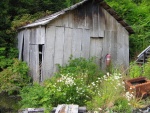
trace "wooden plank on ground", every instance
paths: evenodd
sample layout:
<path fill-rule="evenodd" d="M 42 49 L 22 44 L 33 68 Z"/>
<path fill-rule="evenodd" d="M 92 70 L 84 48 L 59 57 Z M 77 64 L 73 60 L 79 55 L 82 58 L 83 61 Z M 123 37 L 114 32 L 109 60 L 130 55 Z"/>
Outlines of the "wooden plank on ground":
<path fill-rule="evenodd" d="M 79 106 L 77 105 L 70 105 L 69 104 L 67 113 L 78 113 Z"/>
<path fill-rule="evenodd" d="M 58 105 L 56 109 L 55 113 L 78 113 L 79 106 L 77 105 L 75 105 L 71 104 L 73 105 L 69 104 L 71 105 L 63 104 L 62 105 Z"/>
<path fill-rule="evenodd" d="M 64 111 L 63 107 L 64 108 L 67 106 L 64 104 L 60 104 L 62 105 L 58 105 L 56 109 L 55 113 L 66 113 L 62 111 Z"/>

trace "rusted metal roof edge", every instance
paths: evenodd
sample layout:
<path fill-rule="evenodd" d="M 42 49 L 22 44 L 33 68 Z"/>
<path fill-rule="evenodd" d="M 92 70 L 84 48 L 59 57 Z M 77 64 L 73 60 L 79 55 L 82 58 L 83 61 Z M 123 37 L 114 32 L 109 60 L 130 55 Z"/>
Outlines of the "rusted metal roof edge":
<path fill-rule="evenodd" d="M 32 27 L 44 25 L 48 24 L 51 20 L 55 19 L 69 11 L 75 9 L 79 6 L 80 6 L 86 2 L 90 0 L 84 0 L 80 2 L 75 4 L 75 5 L 70 6 L 70 7 L 55 13 L 41 19 L 39 19 L 32 23 L 19 28 L 20 29 L 22 29 Z M 134 31 L 121 17 L 108 5 L 105 1 L 101 0 L 99 0 L 100 5 L 111 15 L 129 32 L 129 34 L 133 34 L 134 32 Z"/>

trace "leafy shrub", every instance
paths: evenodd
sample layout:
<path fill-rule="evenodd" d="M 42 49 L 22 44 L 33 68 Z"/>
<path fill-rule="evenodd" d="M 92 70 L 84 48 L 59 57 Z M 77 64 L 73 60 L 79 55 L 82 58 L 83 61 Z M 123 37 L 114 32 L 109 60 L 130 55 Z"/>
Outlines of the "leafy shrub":
<path fill-rule="evenodd" d="M 35 83 L 33 86 L 27 86 L 22 89 L 20 94 L 22 98 L 21 102 L 20 103 L 22 106 L 22 108 L 35 107 L 43 107 L 43 103 L 41 101 L 42 97 L 43 99 L 44 93 L 44 87 L 40 85 Z"/>
<path fill-rule="evenodd" d="M 4 69 L 10 66 L 13 64 L 14 60 L 12 59 L 17 56 L 18 51 L 16 50 L 16 48 L 10 48 L 9 50 L 6 50 L 6 47 L 0 47 L 0 54 L 1 56 L 0 56 L 0 72 Z M 7 54 L 7 57 L 6 57 L 6 54 Z M 6 52 L 6 51 L 8 51 Z M 8 53 L 7 53 L 8 52 Z"/>
<path fill-rule="evenodd" d="M 16 59 L 14 59 L 14 61 L 12 65 L 0 72 L 0 93 L 3 92 L 7 92 L 11 93 L 15 91 L 19 91 L 22 87 L 27 85 L 29 83 L 30 79 L 28 75 L 27 76 L 28 68 L 28 67 L 25 62 L 22 62 Z"/>
<path fill-rule="evenodd" d="M 88 77 L 87 80 L 87 84 L 91 82 L 96 80 L 97 78 L 102 76 L 102 71 L 99 70 L 98 67 L 95 62 L 95 58 L 94 57 L 87 60 L 85 58 L 81 58 L 83 57 L 73 59 L 73 57 L 71 56 L 69 61 L 68 62 L 70 63 L 65 66 L 62 66 L 58 65 L 59 69 L 59 72 L 55 74 L 57 75 L 55 76 L 60 76 L 62 74 L 74 73 L 74 75 L 79 75 L 81 73 L 87 73 Z"/>
<path fill-rule="evenodd" d="M 92 92 L 86 84 L 84 80 L 87 76 L 86 72 L 84 75 L 83 73 L 79 75 L 68 74 L 66 75 L 60 75 L 62 76 L 58 78 L 54 77 L 44 82 L 43 86 L 37 85 L 35 85 L 23 88 L 20 93 L 22 98 L 21 102 L 22 108 L 33 107 L 44 107 L 48 108 L 52 106 L 56 106 L 59 104 L 72 104 L 85 105 L 85 102 L 90 100 L 92 97 Z"/>
<path fill-rule="evenodd" d="M 52 13 L 49 11 L 43 12 L 45 11 L 40 11 L 42 12 L 38 12 L 32 15 L 31 14 L 27 14 L 16 16 L 12 22 L 12 24 L 11 29 L 14 30 L 15 30 L 20 27 L 28 24 L 33 22 L 38 19 L 42 17 L 44 17 Z"/>
<path fill-rule="evenodd" d="M 63 67 L 61 66 L 59 66 L 60 71 L 53 76 L 53 77 L 45 81 L 42 86 L 33 85 L 33 88 L 29 87 L 23 88 L 23 90 L 21 90 L 21 95 L 22 99 L 20 103 L 21 103 L 22 107 L 45 107 L 56 106 L 59 104 L 77 104 L 82 106 L 85 105 L 86 102 L 91 100 L 91 99 L 94 95 L 96 91 L 94 90 L 96 90 L 94 81 L 97 81 L 97 78 L 101 76 L 103 76 L 102 75 L 98 69 L 97 65 L 94 63 L 94 59 L 91 59 L 87 60 L 83 58 L 79 58 L 73 59 L 72 58 L 69 60 L 69 64 Z M 32 98 L 31 94 L 33 95 L 37 95 L 36 98 Z M 42 93 L 42 95 L 38 94 L 36 93 Z M 36 104 L 31 104 L 31 102 L 33 102 Z M 34 87 L 34 91 L 33 89 Z"/>
<path fill-rule="evenodd" d="M 56 79 L 55 83 L 51 84 L 50 82 L 46 82 L 46 88 L 45 86 L 46 90 L 48 96 L 49 94 L 49 98 L 50 96 L 51 98 L 50 102 L 51 100 L 52 105 L 57 106 L 58 104 L 62 104 L 64 103 L 69 104 L 74 103 L 72 104 L 77 104 L 82 106 L 85 105 L 85 102 L 91 99 L 92 94 L 90 90 L 86 84 L 85 79 L 87 78 L 87 74 L 85 73 L 83 73 L 79 75 L 70 74 L 72 75 L 69 74 L 65 75 L 60 75 L 62 76 L 58 79 Z"/>
<path fill-rule="evenodd" d="M 116 101 L 115 99 L 113 110 L 114 111 L 118 113 L 126 113 L 124 112 L 128 113 L 131 113 L 132 111 L 131 107 L 128 103 L 128 100 L 126 98 L 122 97 L 118 98 Z"/>
<path fill-rule="evenodd" d="M 142 76 L 142 67 L 135 63 L 130 63 L 130 65 L 129 74 L 130 78 L 134 78 Z"/>
<path fill-rule="evenodd" d="M 150 59 L 148 59 L 148 62 L 144 64 L 144 68 L 142 69 L 144 69 L 143 76 L 148 77 L 146 78 L 150 79 Z"/>

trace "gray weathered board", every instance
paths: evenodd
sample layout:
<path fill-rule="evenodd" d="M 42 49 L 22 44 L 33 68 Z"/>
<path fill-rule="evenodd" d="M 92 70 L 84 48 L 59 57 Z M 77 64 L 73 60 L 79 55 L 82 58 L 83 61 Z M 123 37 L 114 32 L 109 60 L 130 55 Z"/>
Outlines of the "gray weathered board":
<path fill-rule="evenodd" d="M 63 105 L 58 105 L 58 107 L 56 109 L 55 113 L 78 113 L 78 110 L 79 106 L 77 105 L 71 105 L 61 104 Z"/>
<path fill-rule="evenodd" d="M 57 107 L 54 107 L 52 111 L 49 112 L 52 113 L 86 113 L 87 112 L 86 107 L 79 107 L 78 105 L 68 104 L 70 105 L 64 104 L 60 104 L 62 105 L 58 105 Z M 28 109 L 19 110 L 18 113 L 44 113 L 45 109 L 44 111 L 44 108 L 26 108 Z"/>

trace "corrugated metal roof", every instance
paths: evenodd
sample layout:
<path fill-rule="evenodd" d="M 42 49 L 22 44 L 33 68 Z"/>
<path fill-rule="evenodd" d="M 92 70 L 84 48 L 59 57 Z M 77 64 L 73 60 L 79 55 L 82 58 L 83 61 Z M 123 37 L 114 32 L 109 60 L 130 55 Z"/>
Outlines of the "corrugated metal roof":
<path fill-rule="evenodd" d="M 52 20 L 59 17 L 60 16 L 64 14 L 68 11 L 75 9 L 79 6 L 80 6 L 90 0 L 84 0 L 80 2 L 75 4 L 76 5 L 73 5 L 70 7 L 55 13 L 45 17 L 41 19 L 39 19 L 32 23 L 24 26 L 19 29 L 27 28 L 32 27 L 33 27 L 41 25 L 45 25 L 47 24 Z M 132 28 L 124 21 L 123 20 L 123 19 L 119 17 L 115 11 L 105 2 L 102 0 L 96 0 L 99 1 L 101 6 L 109 13 L 124 27 L 125 27 L 126 30 L 131 34 L 135 33 L 134 32 Z"/>

